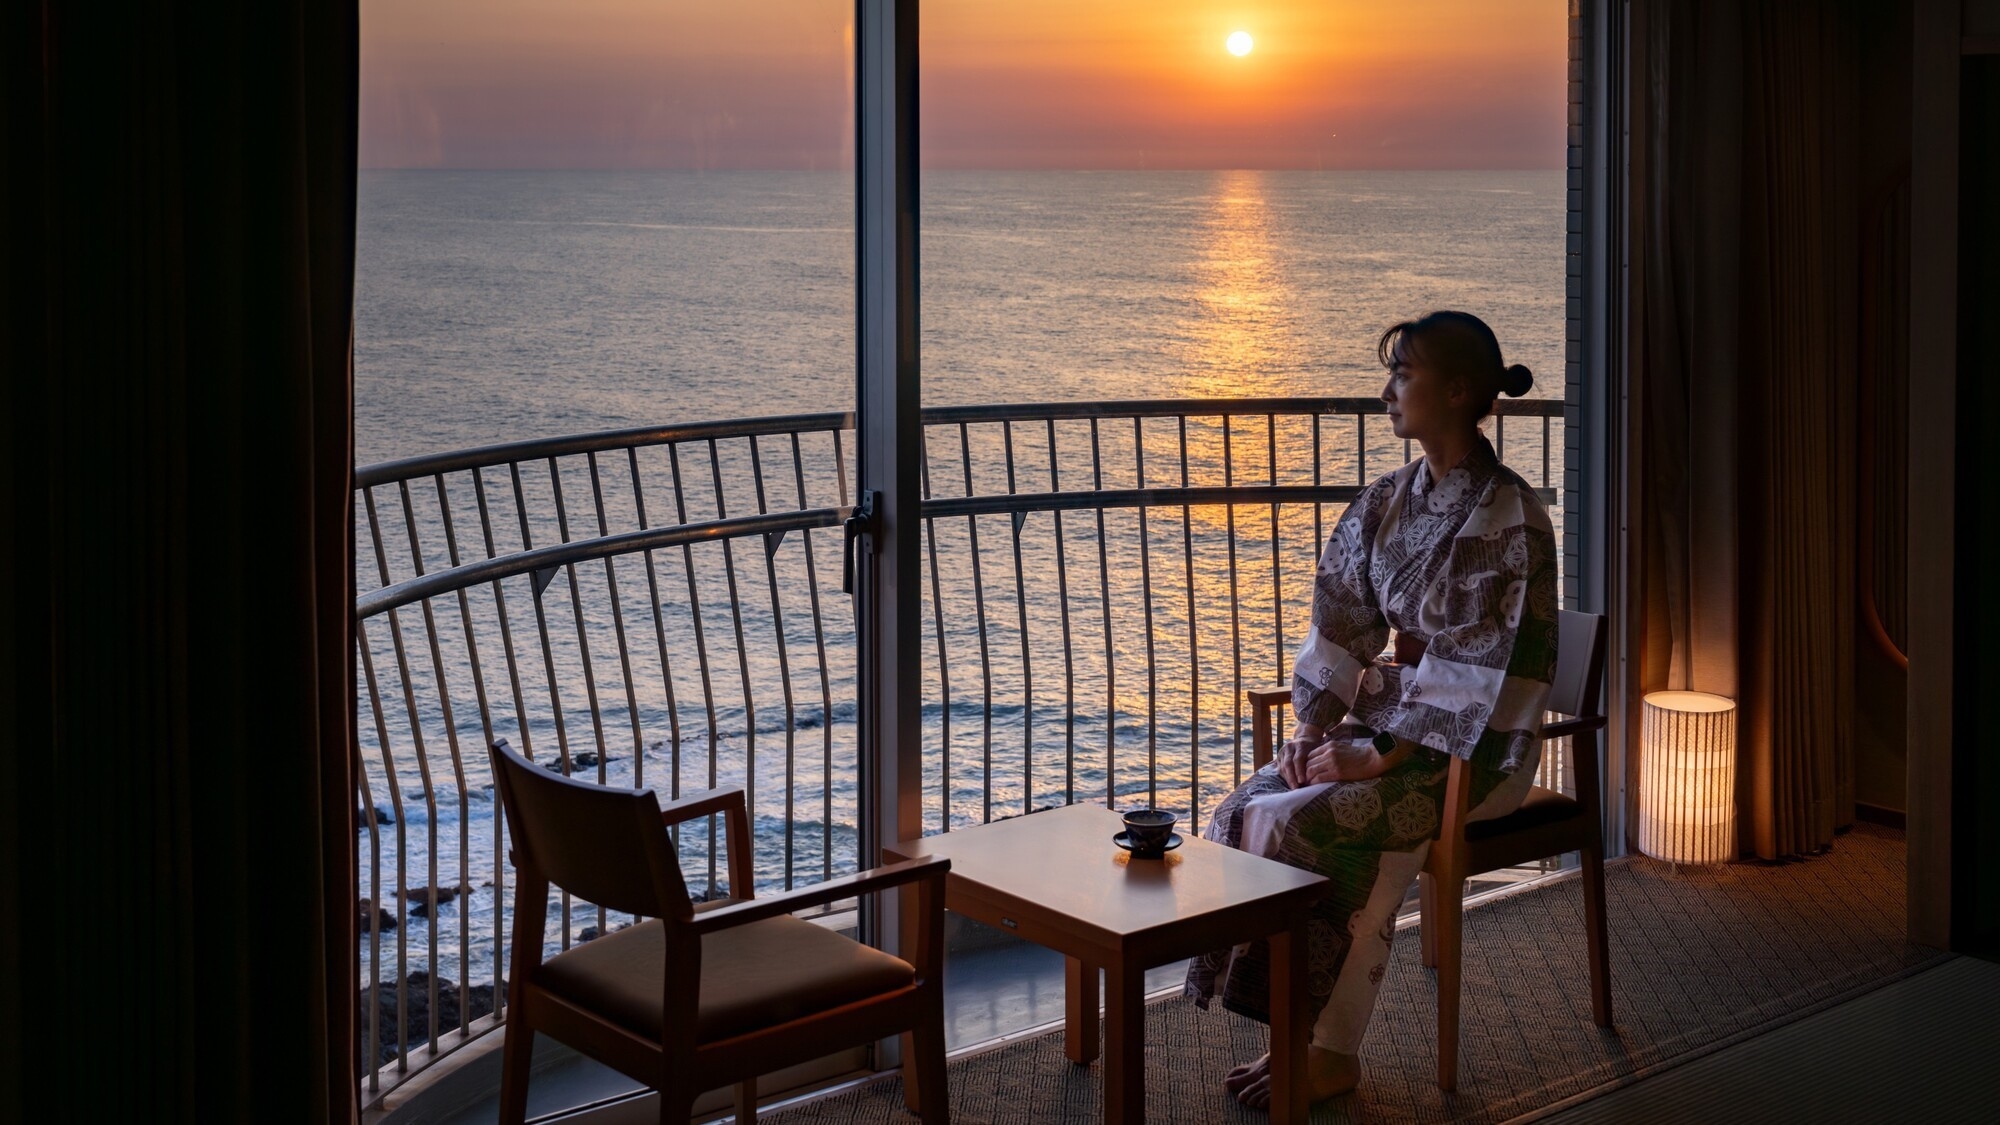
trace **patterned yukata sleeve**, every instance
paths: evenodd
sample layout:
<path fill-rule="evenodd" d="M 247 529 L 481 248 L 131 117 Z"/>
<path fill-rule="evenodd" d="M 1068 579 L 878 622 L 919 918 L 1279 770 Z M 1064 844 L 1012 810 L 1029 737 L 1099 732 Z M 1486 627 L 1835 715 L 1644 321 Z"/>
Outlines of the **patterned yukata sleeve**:
<path fill-rule="evenodd" d="M 1353 706 L 1364 675 L 1376 664 L 1388 639 L 1389 625 L 1377 601 L 1369 570 L 1371 547 L 1382 520 L 1384 507 L 1394 490 L 1394 475 L 1382 478 L 1359 496 L 1338 521 L 1322 553 L 1315 578 L 1311 628 L 1296 658 L 1292 688 L 1294 713 L 1301 722 L 1328 729 L 1343 719 Z"/>
<path fill-rule="evenodd" d="M 1555 546 L 1548 515 L 1525 484 L 1502 480 L 1491 499 L 1477 507 L 1448 548 L 1451 553 L 1428 597 L 1442 600 L 1449 627 L 1432 635 L 1422 662 L 1401 676 L 1401 701 L 1386 728 L 1399 737 L 1468 760 L 1489 730 L 1507 738 L 1499 769 L 1510 771 L 1525 761 L 1539 730 L 1553 675 L 1557 626 Z"/>

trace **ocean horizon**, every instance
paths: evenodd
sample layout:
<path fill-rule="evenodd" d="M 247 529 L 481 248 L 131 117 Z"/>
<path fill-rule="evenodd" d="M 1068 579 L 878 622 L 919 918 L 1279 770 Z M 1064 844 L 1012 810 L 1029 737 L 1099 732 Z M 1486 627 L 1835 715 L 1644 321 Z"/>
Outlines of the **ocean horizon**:
<path fill-rule="evenodd" d="M 1561 397 L 1564 323 L 1565 175 L 1554 171 L 925 171 L 920 190 L 919 262 L 925 405 L 1012 401 L 1378 393 L 1374 340 L 1387 325 L 1441 306 L 1471 310 L 1492 324 L 1508 357 L 1538 373 L 1533 397 Z M 747 172 L 375 170 L 360 176 L 355 364 L 357 463 L 606 428 L 852 407 L 855 346 L 853 191 L 851 172 Z"/>

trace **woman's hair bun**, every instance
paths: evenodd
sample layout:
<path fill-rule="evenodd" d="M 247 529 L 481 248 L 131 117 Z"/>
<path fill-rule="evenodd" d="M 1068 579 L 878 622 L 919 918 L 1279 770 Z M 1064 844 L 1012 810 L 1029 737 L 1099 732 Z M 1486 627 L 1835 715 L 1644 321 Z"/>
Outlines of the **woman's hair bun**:
<path fill-rule="evenodd" d="M 1510 397 L 1520 397 L 1533 388 L 1533 374 L 1527 366 L 1517 363 L 1506 368 L 1503 374 L 1501 389 Z"/>

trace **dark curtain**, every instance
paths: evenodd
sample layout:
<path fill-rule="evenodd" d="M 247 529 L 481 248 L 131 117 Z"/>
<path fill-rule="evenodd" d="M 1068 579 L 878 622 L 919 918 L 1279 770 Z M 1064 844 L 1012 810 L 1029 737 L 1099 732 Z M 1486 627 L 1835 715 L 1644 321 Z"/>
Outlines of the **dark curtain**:
<path fill-rule="evenodd" d="M 0 1119 L 23 1120 L 30 1103 L 70 1120 L 344 1122 L 354 1120 L 354 967 L 350 350 L 354 245 L 357 18 L 353 4 L 276 0 L 108 7 L 30 2 L 7 6 L 4 167 L 7 486 L 4 490 L 5 746 L 0 846 L 4 846 Z"/>
<path fill-rule="evenodd" d="M 1852 818 L 1856 529 L 1853 478 L 1858 253 L 1855 149 L 1856 5 L 1798 0 L 1644 0 L 1636 25 L 1644 38 L 1634 102 L 1644 138 L 1634 157 L 1639 277 L 1635 304 L 1639 445 L 1643 689 L 1684 688 L 1731 696 L 1739 705 L 1739 806 L 1744 850 L 1765 859 L 1818 851 Z"/>

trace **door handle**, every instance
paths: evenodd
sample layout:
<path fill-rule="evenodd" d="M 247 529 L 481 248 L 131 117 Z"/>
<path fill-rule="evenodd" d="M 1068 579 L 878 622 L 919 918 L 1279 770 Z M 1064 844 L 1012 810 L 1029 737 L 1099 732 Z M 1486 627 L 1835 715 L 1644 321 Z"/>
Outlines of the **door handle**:
<path fill-rule="evenodd" d="M 876 513 L 877 490 L 863 490 L 858 497 L 858 503 L 843 522 L 844 534 L 842 592 L 851 595 L 855 592 L 854 587 L 856 542 L 861 535 L 873 533 Z"/>

